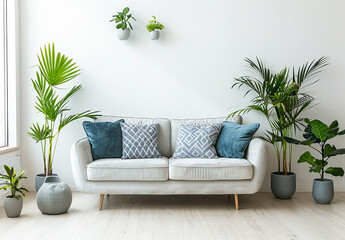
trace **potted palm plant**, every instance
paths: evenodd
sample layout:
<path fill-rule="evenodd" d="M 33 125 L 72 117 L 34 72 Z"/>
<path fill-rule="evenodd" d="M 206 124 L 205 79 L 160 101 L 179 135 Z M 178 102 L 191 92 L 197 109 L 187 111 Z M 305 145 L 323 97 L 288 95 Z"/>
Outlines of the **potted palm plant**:
<path fill-rule="evenodd" d="M 247 58 L 245 60 L 257 75 L 253 76 L 244 76 L 239 78 L 235 78 L 235 82 L 232 87 L 238 86 L 238 88 L 246 87 L 248 89 L 245 96 L 252 91 L 255 95 L 251 101 L 249 106 L 231 113 L 229 117 L 239 114 L 244 114 L 252 111 L 256 111 L 262 113 L 268 121 L 270 128 L 262 139 L 273 145 L 275 149 L 277 160 L 277 171 L 271 174 L 271 189 L 273 193 L 277 198 L 288 199 L 292 197 L 296 189 L 296 175 L 292 171 L 291 165 L 292 151 L 292 144 L 287 142 L 284 138 L 294 136 L 297 130 L 300 130 L 303 125 L 303 120 L 300 115 L 312 107 L 314 99 L 312 96 L 304 92 L 305 88 L 316 82 L 315 78 L 320 71 L 327 65 L 327 58 L 323 57 L 319 59 L 305 64 L 297 69 L 293 68 L 292 73 L 286 68 L 275 74 L 269 69 L 265 67 L 262 61 L 257 58 L 255 62 Z"/>
<path fill-rule="evenodd" d="M 157 21 L 155 16 L 152 16 L 153 19 L 151 20 L 149 20 L 149 22 L 146 26 L 147 30 L 150 32 L 151 36 L 151 40 L 155 40 L 159 39 L 160 33 L 158 30 L 162 30 L 164 29 L 164 25 Z"/>
<path fill-rule="evenodd" d="M 305 140 L 300 141 L 289 137 L 285 137 L 285 140 L 290 143 L 300 145 L 305 145 L 310 147 L 316 151 L 320 156 L 317 158 L 312 155 L 309 151 L 307 151 L 301 155 L 298 161 L 300 163 L 306 162 L 310 165 L 309 172 L 315 172 L 320 174 L 320 178 L 314 179 L 313 183 L 312 196 L 317 203 L 328 204 L 333 200 L 334 194 L 333 180 L 324 178 L 325 173 L 335 176 L 344 176 L 344 170 L 340 167 L 331 167 L 325 168 L 329 163 L 330 158 L 334 156 L 345 154 L 345 148 L 338 149 L 333 145 L 327 143 L 327 141 L 337 136 L 345 134 L 345 130 L 339 131 L 339 126 L 338 121 L 334 121 L 328 126 L 319 120 L 310 120 L 306 118 L 305 121 L 307 124 L 303 136 Z M 318 148 L 312 146 L 317 144 Z"/>
<path fill-rule="evenodd" d="M 25 179 L 26 170 L 21 171 L 16 174 L 14 168 L 4 164 L 4 168 L 6 172 L 6 174 L 1 174 L 0 172 L 0 179 L 2 179 L 6 181 L 0 184 L 0 190 L 5 190 L 5 192 L 8 188 L 10 190 L 11 194 L 5 198 L 4 202 L 4 206 L 7 217 L 11 218 L 18 217 L 19 217 L 22 210 L 23 203 L 23 199 L 27 195 L 23 192 L 28 192 L 28 190 L 24 187 L 19 187 L 21 179 Z M 21 195 L 16 194 L 19 192 Z"/>
<path fill-rule="evenodd" d="M 77 67 L 75 62 L 59 52 L 55 51 L 54 44 L 42 47 L 38 57 L 38 71 L 36 71 L 36 78 L 31 79 L 34 88 L 37 95 L 36 98 L 35 107 L 42 115 L 43 119 L 41 124 L 37 123 L 32 124 L 28 133 L 31 138 L 40 144 L 43 161 L 43 173 L 36 176 L 35 188 L 37 192 L 43 183 L 45 176 L 49 176 L 53 175 L 53 162 L 56 148 L 60 133 L 66 126 L 77 119 L 86 118 L 96 119 L 99 116 L 98 111 L 92 111 L 88 110 L 80 113 L 68 114 L 70 110 L 68 104 L 70 100 L 82 87 L 81 85 L 74 86 L 63 95 L 59 95 L 57 90 L 59 87 L 59 94 L 64 90 L 60 88 L 65 84 L 68 83 L 80 74 L 80 69 Z"/>
<path fill-rule="evenodd" d="M 119 40 L 127 40 L 130 36 L 130 29 L 133 30 L 133 28 L 129 20 L 133 19 L 135 21 L 137 20 L 131 15 L 133 14 L 128 14 L 130 10 L 128 7 L 125 7 L 122 12 L 118 12 L 118 14 L 112 16 L 113 18 L 108 22 L 112 22 L 115 21 L 117 25 L 116 24 L 116 29 L 118 29 L 118 36 Z M 129 25 L 129 29 L 128 27 Z"/>

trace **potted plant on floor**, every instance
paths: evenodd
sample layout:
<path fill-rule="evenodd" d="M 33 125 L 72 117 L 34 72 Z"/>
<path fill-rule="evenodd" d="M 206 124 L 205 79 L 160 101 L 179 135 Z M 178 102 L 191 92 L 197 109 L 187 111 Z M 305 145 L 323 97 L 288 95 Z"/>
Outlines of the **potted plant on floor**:
<path fill-rule="evenodd" d="M 10 190 L 11 194 L 5 198 L 4 202 L 4 206 L 7 217 L 11 218 L 18 217 L 20 216 L 22 209 L 23 203 L 23 199 L 26 196 L 24 192 L 28 192 L 28 190 L 24 187 L 20 187 L 20 183 L 21 179 L 25 179 L 26 170 L 20 171 L 17 175 L 15 172 L 14 168 L 4 164 L 4 168 L 6 172 L 6 174 L 1 174 L 0 172 L 0 179 L 2 179 L 6 181 L 2 183 L 0 183 L 0 190 L 2 189 L 6 191 L 8 189 Z M 19 192 L 21 195 L 16 194 Z"/>
<path fill-rule="evenodd" d="M 316 82 L 315 77 L 327 64 L 327 58 L 323 57 L 317 60 L 307 63 L 297 69 L 293 68 L 292 73 L 286 68 L 275 74 L 262 63 L 259 59 L 255 62 L 247 58 L 245 60 L 256 75 L 252 77 L 250 76 L 244 76 L 236 79 L 232 87 L 238 86 L 238 88 L 246 87 L 248 89 L 244 96 L 251 92 L 255 94 L 251 100 L 250 105 L 243 109 L 238 110 L 230 114 L 229 117 L 239 114 L 244 114 L 252 111 L 256 111 L 262 113 L 268 121 L 270 128 L 262 139 L 270 143 L 274 146 L 276 154 L 278 166 L 277 171 L 271 174 L 271 189 L 273 193 L 277 198 L 288 199 L 292 197 L 295 192 L 296 186 L 296 175 L 292 171 L 291 165 L 292 151 L 292 145 L 285 140 L 284 137 L 292 137 L 303 125 L 303 119 L 299 116 L 312 107 L 314 98 L 305 92 L 305 88 Z"/>
<path fill-rule="evenodd" d="M 119 40 L 126 40 L 129 38 L 130 34 L 130 29 L 133 30 L 133 28 L 129 20 L 132 19 L 135 21 L 137 20 L 131 15 L 133 14 L 128 14 L 130 10 L 128 7 L 125 7 L 122 12 L 118 12 L 118 14 L 112 16 L 113 18 L 108 22 L 112 22 L 114 21 L 117 23 L 116 28 L 117 30 L 118 28 L 118 36 Z M 129 29 L 128 27 L 129 25 Z"/>
<path fill-rule="evenodd" d="M 301 155 L 298 161 L 300 163 L 306 162 L 310 165 L 309 172 L 315 172 L 320 174 L 320 178 L 314 179 L 313 183 L 312 196 L 317 203 L 328 204 L 333 200 L 334 194 L 334 190 L 333 181 L 324 177 L 325 172 L 334 176 L 344 176 L 344 170 L 339 167 L 329 167 L 325 169 L 328 164 L 331 157 L 339 155 L 345 154 L 345 148 L 338 149 L 333 145 L 327 143 L 327 141 L 336 137 L 336 136 L 345 134 L 345 130 L 339 131 L 338 121 L 334 121 L 328 126 L 319 120 L 310 120 L 306 118 L 305 121 L 308 124 L 304 131 L 303 136 L 305 140 L 300 141 L 292 138 L 285 137 L 285 140 L 290 143 L 300 145 L 305 145 L 310 147 L 320 154 L 319 158 L 314 157 L 309 151 L 307 151 Z M 317 144 L 318 148 L 312 146 Z"/>
<path fill-rule="evenodd" d="M 157 21 L 155 16 L 152 16 L 153 19 L 151 20 L 149 20 L 149 22 L 146 26 L 147 30 L 150 32 L 151 36 L 151 40 L 155 40 L 159 39 L 160 33 L 158 30 L 162 30 L 164 29 L 164 25 Z"/>
<path fill-rule="evenodd" d="M 37 192 L 43 183 L 45 176 L 49 176 L 53 175 L 53 162 L 56 148 L 60 133 L 67 125 L 76 120 L 83 118 L 88 118 L 95 119 L 99 116 L 98 111 L 92 111 L 88 110 L 80 113 L 68 114 L 71 109 L 68 108 L 69 100 L 83 87 L 80 85 L 74 86 L 64 95 L 59 95 L 64 89 L 60 88 L 65 84 L 68 83 L 80 74 L 80 71 L 73 60 L 58 52 L 55 51 L 54 44 L 49 44 L 42 49 L 38 58 L 38 71 L 36 71 L 36 78 L 31 79 L 34 88 L 37 95 L 36 98 L 35 107 L 42 115 L 42 124 L 35 123 L 30 127 L 31 131 L 28 133 L 30 137 L 40 144 L 43 161 L 43 174 L 38 174 L 36 177 L 35 187 Z"/>

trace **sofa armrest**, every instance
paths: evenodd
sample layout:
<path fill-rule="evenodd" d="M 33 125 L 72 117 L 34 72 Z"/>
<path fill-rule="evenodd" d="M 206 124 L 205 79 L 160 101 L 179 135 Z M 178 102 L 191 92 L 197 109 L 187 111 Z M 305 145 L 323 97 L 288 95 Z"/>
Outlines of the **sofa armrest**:
<path fill-rule="evenodd" d="M 260 188 L 264 180 L 266 172 L 267 162 L 267 148 L 266 144 L 263 140 L 258 138 L 253 138 L 255 139 L 252 139 L 248 147 L 247 152 L 247 160 L 253 165 L 254 169 L 253 177 L 252 179 L 253 185 L 252 187 L 253 193 L 258 191 Z"/>
<path fill-rule="evenodd" d="M 90 144 L 87 138 L 83 138 L 74 143 L 71 148 L 71 162 L 73 175 L 75 183 L 77 187 L 82 192 L 87 182 L 87 165 L 93 161 Z"/>

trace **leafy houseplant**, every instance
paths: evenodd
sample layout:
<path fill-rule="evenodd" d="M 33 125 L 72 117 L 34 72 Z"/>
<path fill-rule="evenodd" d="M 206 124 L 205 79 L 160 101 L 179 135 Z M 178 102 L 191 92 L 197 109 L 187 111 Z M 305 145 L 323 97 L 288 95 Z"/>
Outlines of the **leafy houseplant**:
<path fill-rule="evenodd" d="M 321 203 L 330 203 L 334 197 L 333 181 L 329 179 L 324 179 L 324 174 L 327 173 L 336 176 L 344 176 L 344 170 L 340 167 L 331 167 L 325 168 L 328 164 L 331 157 L 339 155 L 345 154 L 345 148 L 338 149 L 333 145 L 327 143 L 327 141 L 336 137 L 336 136 L 345 134 L 345 130 L 339 131 L 339 125 L 337 121 L 333 121 L 329 126 L 319 120 L 310 120 L 306 118 L 304 123 L 307 123 L 307 127 L 305 128 L 303 136 L 305 140 L 300 141 L 289 137 L 285 137 L 285 140 L 290 143 L 300 145 L 305 145 L 310 147 L 320 154 L 320 157 L 315 157 L 308 151 L 307 151 L 301 155 L 298 161 L 300 163 L 306 162 L 310 165 L 309 172 L 315 172 L 320 174 L 320 179 L 315 179 L 313 185 L 313 196 L 316 202 Z M 313 144 L 317 144 L 319 148 L 314 147 Z"/>
<path fill-rule="evenodd" d="M 120 40 L 124 40 L 128 39 L 130 35 L 130 31 L 128 27 L 129 26 L 132 31 L 133 29 L 133 28 L 129 20 L 132 19 L 135 21 L 137 20 L 131 15 L 133 14 L 128 14 L 130 10 L 128 7 L 125 7 L 122 12 L 118 12 L 118 14 L 112 16 L 113 18 L 108 22 L 113 22 L 114 20 L 117 24 L 115 28 L 123 30 L 118 32 L 118 36 Z"/>
<path fill-rule="evenodd" d="M 58 91 L 60 92 L 64 90 L 60 88 L 65 84 L 68 83 L 80 74 L 80 71 L 73 60 L 60 53 L 55 51 L 54 44 L 45 46 L 43 50 L 41 47 L 40 55 L 38 55 L 38 71 L 36 71 L 36 78 L 31 80 L 37 95 L 36 97 L 35 108 L 43 115 L 43 124 L 35 123 L 30 127 L 31 131 L 28 133 L 30 137 L 40 144 L 42 153 L 44 168 L 44 176 L 48 176 L 53 174 L 53 162 L 56 148 L 59 136 L 62 129 L 72 122 L 85 117 L 93 119 L 96 119 L 98 115 L 98 111 L 92 111 L 88 110 L 80 113 L 68 114 L 69 111 L 68 104 L 70 100 L 82 87 L 81 85 L 74 86 L 62 96 L 59 96 Z M 36 185 L 37 192 L 40 186 L 40 184 Z M 42 184 L 44 179 L 41 178 Z"/>
<path fill-rule="evenodd" d="M 151 16 L 154 18 L 151 20 L 149 20 L 149 22 L 146 26 L 147 30 L 151 33 L 151 40 L 154 40 L 159 39 L 160 32 L 157 30 L 162 30 L 164 29 L 164 25 L 157 21 L 155 16 Z"/>
<path fill-rule="evenodd" d="M 235 78 L 235 82 L 231 88 L 237 87 L 239 88 L 246 87 L 247 91 L 244 96 L 246 96 L 250 93 L 256 94 L 251 100 L 249 106 L 231 113 L 229 117 L 240 114 L 244 114 L 252 111 L 256 111 L 262 113 L 268 121 L 270 128 L 262 139 L 270 143 L 274 146 L 277 158 L 278 166 L 277 172 L 271 175 L 271 188 L 276 197 L 281 198 L 291 198 L 295 191 L 295 175 L 291 170 L 292 145 L 287 142 L 284 138 L 293 136 L 303 125 L 301 114 L 313 106 L 314 97 L 304 92 L 304 88 L 318 81 L 314 79 L 320 71 L 327 65 L 327 58 L 323 57 L 319 59 L 305 64 L 297 69 L 293 67 L 291 72 L 286 67 L 277 73 L 273 73 L 269 68 L 266 68 L 262 61 L 257 58 L 255 62 L 247 58 L 246 61 L 255 74 L 255 76 L 243 76 L 239 78 Z M 279 184 L 278 181 L 286 181 L 277 179 L 290 179 L 291 184 L 291 188 L 282 189 L 283 183 Z M 277 175 L 285 175 L 282 177 Z"/>
<path fill-rule="evenodd" d="M 19 186 L 21 179 L 25 179 L 26 170 L 20 171 L 17 175 L 15 172 L 14 168 L 4 164 L 4 168 L 6 172 L 6 174 L 1 174 L 0 172 L 0 179 L 2 179 L 6 181 L 0 184 L 0 190 L 2 189 L 6 191 L 8 188 L 11 192 L 11 194 L 5 198 L 5 204 L 4 202 L 6 215 L 9 217 L 19 217 L 22 209 L 23 202 L 23 198 L 27 195 L 23 192 L 28 192 L 28 191 L 25 187 L 21 187 Z M 21 195 L 16 194 L 19 192 Z"/>

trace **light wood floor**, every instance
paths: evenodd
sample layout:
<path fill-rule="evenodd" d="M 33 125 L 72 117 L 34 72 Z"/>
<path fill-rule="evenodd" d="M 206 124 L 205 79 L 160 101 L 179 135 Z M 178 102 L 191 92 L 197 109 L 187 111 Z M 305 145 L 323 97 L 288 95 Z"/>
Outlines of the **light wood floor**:
<path fill-rule="evenodd" d="M 94 240 L 107 239 L 126 240 L 130 239 L 147 240 L 203 240 L 233 239 L 242 240 L 268 239 L 307 240 L 332 240 L 345 239 L 345 193 L 337 193 L 331 205 L 319 205 L 314 202 L 310 193 L 298 193 L 290 200 L 279 200 L 274 198 L 271 193 L 259 193 L 252 195 L 240 195 L 240 211 L 235 211 L 233 199 L 229 202 L 226 196 L 115 196 L 105 197 L 102 211 L 98 211 L 99 195 L 91 195 L 79 193 L 73 193 L 73 202 L 71 208 L 67 214 L 51 216 L 41 214 L 36 206 L 35 194 L 31 193 L 25 200 L 21 218 L 7 219 L 3 208 L 0 208 L 0 239 L 44 239 L 57 239 L 61 240 L 70 239 Z"/>

